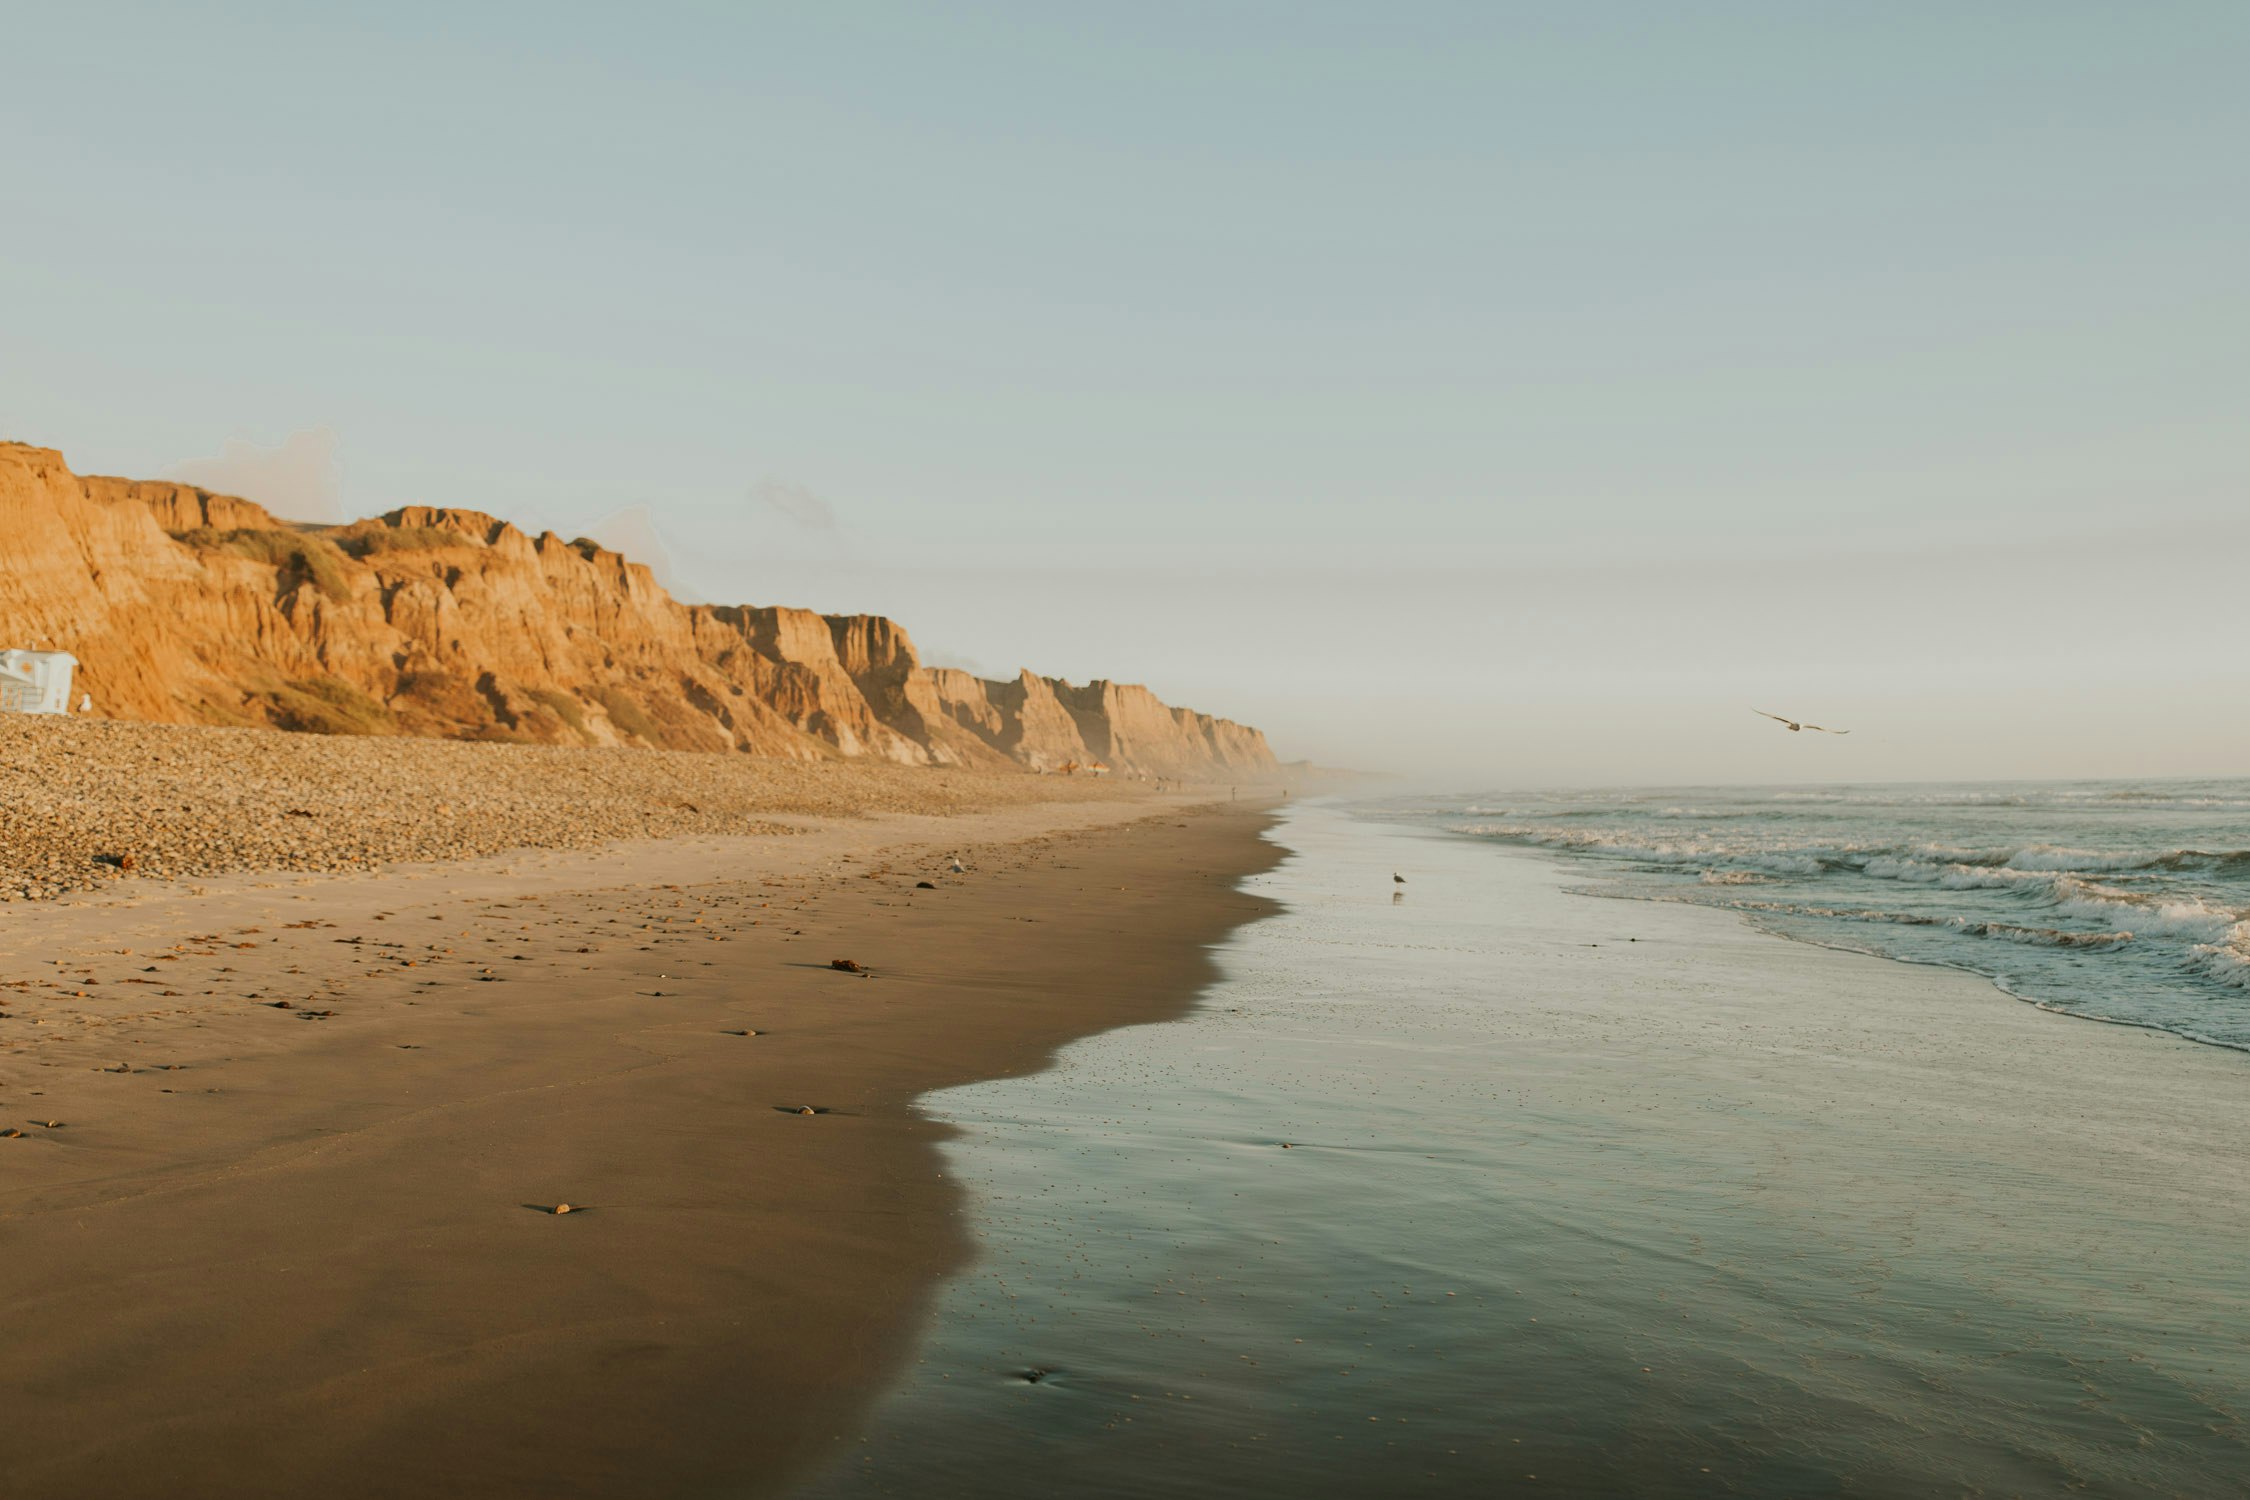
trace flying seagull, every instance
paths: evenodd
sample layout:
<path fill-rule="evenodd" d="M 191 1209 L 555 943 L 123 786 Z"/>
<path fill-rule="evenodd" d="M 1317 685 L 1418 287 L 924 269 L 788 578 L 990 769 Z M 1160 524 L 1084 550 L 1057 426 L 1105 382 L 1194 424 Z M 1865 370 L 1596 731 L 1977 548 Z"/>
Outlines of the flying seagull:
<path fill-rule="evenodd" d="M 1841 735 L 1850 734 L 1849 730 L 1826 728 L 1822 726 L 1792 720 L 1760 710 L 1752 709 L 1753 712 L 1786 725 L 1791 732 L 1799 732 L 1804 730 Z"/>

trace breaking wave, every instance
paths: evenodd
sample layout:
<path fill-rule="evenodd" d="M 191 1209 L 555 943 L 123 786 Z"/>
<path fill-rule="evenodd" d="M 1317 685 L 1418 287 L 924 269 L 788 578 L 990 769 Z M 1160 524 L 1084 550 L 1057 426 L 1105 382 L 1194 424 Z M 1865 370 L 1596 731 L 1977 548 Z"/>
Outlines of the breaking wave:
<path fill-rule="evenodd" d="M 1597 862 L 1615 878 L 1609 894 L 1680 900 L 1737 910 L 1789 935 L 1866 946 L 1897 956 L 1976 969 L 2042 1004 L 2160 1027 L 2197 1039 L 2250 1049 L 2250 780 L 1919 788 L 1700 789 L 1576 796 L 1553 794 L 1452 803 L 1440 819 L 1456 833 Z"/>

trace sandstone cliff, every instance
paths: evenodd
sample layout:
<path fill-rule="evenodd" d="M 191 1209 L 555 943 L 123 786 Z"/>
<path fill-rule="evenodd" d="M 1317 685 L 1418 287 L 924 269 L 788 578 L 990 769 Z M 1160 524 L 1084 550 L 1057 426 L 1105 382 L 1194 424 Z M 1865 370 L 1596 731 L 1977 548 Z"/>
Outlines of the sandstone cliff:
<path fill-rule="evenodd" d="M 1003 681 L 922 666 L 906 633 L 890 619 L 777 608 L 681 605 L 642 566 L 589 541 L 533 536 L 481 512 L 413 506 L 341 527 L 291 524 L 246 501 L 179 484 L 76 476 L 54 450 L 0 442 L 0 645 L 54 646 L 80 658 L 78 683 L 106 717 L 558 743 L 634 744 L 797 757 L 872 756 L 906 764 L 1016 765 L 1043 771 L 1101 763 L 1121 772 L 1187 777 L 1259 775 L 1276 763 L 1258 730 L 1164 704 L 1144 688 L 1098 681 L 1080 687 L 1027 672 Z"/>

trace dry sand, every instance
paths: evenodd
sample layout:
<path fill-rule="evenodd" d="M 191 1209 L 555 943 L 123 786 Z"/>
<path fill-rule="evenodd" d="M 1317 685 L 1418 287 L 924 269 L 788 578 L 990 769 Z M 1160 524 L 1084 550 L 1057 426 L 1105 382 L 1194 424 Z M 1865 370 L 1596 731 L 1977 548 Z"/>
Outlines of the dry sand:
<path fill-rule="evenodd" d="M 0 921 L 0 1131 L 0 1240 L 0 1492 L 15 1497 L 476 1494 L 559 1496 L 769 1492 L 838 1444 L 905 1345 L 930 1285 L 965 1253 L 933 1125 L 911 1108 L 924 1090 L 1040 1066 L 1056 1046 L 1096 1029 L 1176 1013 L 1209 975 L 1206 945 L 1264 908 L 1235 882 L 1272 861 L 1255 807 L 1019 779 L 979 811 L 795 820 L 789 835 L 714 834 L 400 868 L 381 875 L 216 878 L 204 887 L 137 882 L 99 899 L 13 908 Z"/>
<path fill-rule="evenodd" d="M 0 714 L 0 901 L 52 898 L 147 878 L 192 878 L 254 870 L 341 871 L 526 849 L 596 849 L 621 839 L 785 831 L 792 815 L 855 816 L 873 812 L 946 813 L 1059 801 L 1115 800 L 1141 783 L 949 768 L 906 768 L 871 760 L 787 761 L 718 753 L 320 735 Z"/>

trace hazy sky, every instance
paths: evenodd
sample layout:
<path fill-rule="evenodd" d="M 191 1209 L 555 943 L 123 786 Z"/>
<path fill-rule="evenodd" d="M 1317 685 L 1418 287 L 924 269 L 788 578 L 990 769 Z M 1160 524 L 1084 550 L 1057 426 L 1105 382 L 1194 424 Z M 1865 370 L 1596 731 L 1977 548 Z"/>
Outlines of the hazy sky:
<path fill-rule="evenodd" d="M 2250 772 L 2250 4 L 1809 4 L 827 4 L 16 7 L 0 104 L 0 434 L 61 446 L 80 470 L 192 477 L 322 519 L 424 501 L 660 541 L 693 596 L 893 613 L 941 661 L 1145 681 L 1168 698 L 1266 726 L 1283 754 L 1500 782 Z M 1752 718 L 1751 705 L 1856 728 L 1818 744 Z"/>

